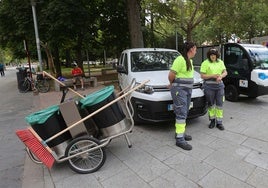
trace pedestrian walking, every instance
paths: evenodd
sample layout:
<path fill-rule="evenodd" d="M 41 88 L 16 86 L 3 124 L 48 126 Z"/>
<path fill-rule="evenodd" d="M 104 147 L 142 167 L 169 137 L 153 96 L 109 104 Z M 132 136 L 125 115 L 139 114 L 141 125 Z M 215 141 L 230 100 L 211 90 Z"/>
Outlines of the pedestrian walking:
<path fill-rule="evenodd" d="M 194 71 L 192 62 L 191 58 L 195 57 L 196 51 L 196 45 L 192 42 L 185 42 L 184 45 L 182 55 L 178 56 L 174 61 L 170 70 L 168 77 L 170 85 L 171 94 L 173 101 L 174 112 L 176 116 L 175 127 L 175 131 L 176 145 L 181 148 L 185 150 L 191 150 L 192 146 L 186 142 L 192 140 L 192 136 L 185 134 L 186 122 L 187 117 L 190 106 L 192 90 L 193 85 L 194 81 L 193 76 L 194 78 Z"/>
<path fill-rule="evenodd" d="M 219 130 L 224 130 L 224 127 L 222 121 L 223 117 L 223 113 L 224 93 L 224 84 L 222 80 L 227 74 L 226 68 L 223 61 L 219 58 L 220 54 L 216 48 L 211 48 L 207 53 L 207 58 L 206 60 L 202 62 L 200 70 L 202 80 L 203 78 L 204 80 L 204 90 L 206 98 L 208 105 L 208 114 L 210 122 L 209 126 L 210 130 L 216 126 Z"/>
<path fill-rule="evenodd" d="M 1 77 L 5 76 L 4 68 L 5 68 L 3 63 L 0 63 L 0 71 Z"/>

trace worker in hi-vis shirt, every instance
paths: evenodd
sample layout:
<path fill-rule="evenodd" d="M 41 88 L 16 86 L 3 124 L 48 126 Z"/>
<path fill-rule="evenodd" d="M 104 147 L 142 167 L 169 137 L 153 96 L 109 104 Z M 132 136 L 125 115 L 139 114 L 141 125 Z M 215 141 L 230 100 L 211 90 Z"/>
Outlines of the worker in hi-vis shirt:
<path fill-rule="evenodd" d="M 184 47 L 182 54 L 175 59 L 170 70 L 168 77 L 170 84 L 170 88 L 171 94 L 173 101 L 174 112 L 176 116 L 175 126 L 176 144 L 179 148 L 180 147 L 185 150 L 191 150 L 192 146 L 186 141 L 192 140 L 192 136 L 185 134 L 186 121 L 188 113 L 190 107 L 191 97 L 194 80 L 194 70 L 191 58 L 195 57 L 196 51 L 196 45 L 191 42 L 185 42 Z"/>
<path fill-rule="evenodd" d="M 211 48 L 207 53 L 207 58 L 206 60 L 202 62 L 200 70 L 202 80 L 203 78 L 204 80 L 204 90 L 206 98 L 206 100 L 208 104 L 208 114 L 210 122 L 209 126 L 210 130 L 216 126 L 219 130 L 224 130 L 224 127 L 222 122 L 223 116 L 223 112 L 224 94 L 224 84 L 222 80 L 227 74 L 226 68 L 223 61 L 219 58 L 220 54 L 216 48 Z"/>

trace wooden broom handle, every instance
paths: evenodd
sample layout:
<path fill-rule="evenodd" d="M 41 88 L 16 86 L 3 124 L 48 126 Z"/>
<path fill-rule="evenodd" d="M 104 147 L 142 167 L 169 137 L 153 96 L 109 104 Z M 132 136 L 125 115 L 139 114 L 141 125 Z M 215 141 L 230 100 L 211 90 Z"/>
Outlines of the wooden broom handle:
<path fill-rule="evenodd" d="M 86 98 L 84 96 L 72 89 L 68 87 L 62 82 L 57 79 L 50 74 L 45 71 L 43 71 L 43 75 L 44 74 L 49 77 L 51 78 L 61 85 L 65 87 L 69 90 L 76 94 L 77 95 L 82 98 Z"/>
<path fill-rule="evenodd" d="M 65 129 L 54 135 L 46 140 L 45 141 L 46 143 L 52 140 L 62 134 L 71 129 L 82 122 L 83 122 L 93 116 L 101 111 L 106 108 L 118 101 L 124 97 L 128 95 L 134 91 L 141 87 L 150 81 L 151 80 L 147 80 L 145 81 L 144 81 L 140 84 L 130 90 L 114 100 L 105 105 L 92 113 L 87 116 L 83 118 L 77 122 L 71 125 Z"/>

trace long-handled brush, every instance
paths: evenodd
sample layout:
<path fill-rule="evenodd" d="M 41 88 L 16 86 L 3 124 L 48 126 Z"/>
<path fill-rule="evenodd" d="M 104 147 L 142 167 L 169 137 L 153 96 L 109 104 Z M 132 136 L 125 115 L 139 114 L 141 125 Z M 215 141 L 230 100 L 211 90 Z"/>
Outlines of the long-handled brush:
<path fill-rule="evenodd" d="M 28 129 L 21 130 L 17 130 L 16 133 L 16 134 L 19 138 L 40 161 L 49 168 L 51 168 L 53 165 L 55 161 L 55 157 L 53 155 L 53 151 L 45 144 L 47 143 L 43 143 L 42 140 L 36 132 L 30 127 L 26 128 Z"/>
<path fill-rule="evenodd" d="M 77 125 L 93 116 L 109 106 L 113 104 L 134 91 L 141 87 L 145 85 L 150 80 L 147 80 L 138 85 L 114 100 L 110 102 L 94 112 L 68 127 L 51 137 L 44 141 L 40 137 L 30 126 L 28 129 L 20 130 L 16 131 L 17 135 L 20 139 L 39 160 L 43 162 L 43 164 L 47 166 L 49 168 L 51 168 L 54 163 L 56 158 L 57 158 L 56 154 L 48 147 L 47 143 L 62 134 L 66 132 Z"/>

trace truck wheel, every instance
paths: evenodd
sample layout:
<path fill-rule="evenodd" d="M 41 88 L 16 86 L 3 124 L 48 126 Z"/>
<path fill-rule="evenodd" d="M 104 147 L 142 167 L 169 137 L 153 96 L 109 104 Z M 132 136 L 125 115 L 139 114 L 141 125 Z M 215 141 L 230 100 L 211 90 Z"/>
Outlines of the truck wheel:
<path fill-rule="evenodd" d="M 238 96 L 239 96 L 237 88 L 233 85 L 227 85 L 225 88 L 225 96 L 226 100 L 233 102 L 236 102 L 238 100 Z"/>

